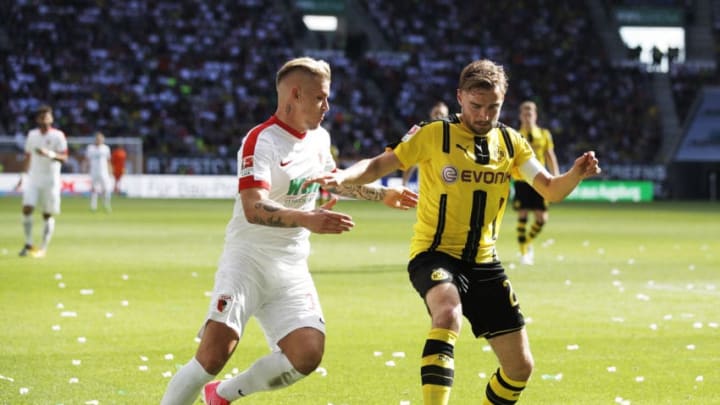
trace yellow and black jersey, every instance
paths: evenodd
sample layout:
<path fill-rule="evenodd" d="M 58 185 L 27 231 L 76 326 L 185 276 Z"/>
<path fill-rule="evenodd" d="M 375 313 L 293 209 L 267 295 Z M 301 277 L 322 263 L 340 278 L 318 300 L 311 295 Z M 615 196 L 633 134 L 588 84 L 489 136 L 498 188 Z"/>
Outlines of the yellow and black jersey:
<path fill-rule="evenodd" d="M 547 129 L 535 126 L 530 129 L 521 128 L 518 132 L 527 140 L 534 152 L 539 162 L 546 168 L 546 156 L 548 151 L 554 148 L 553 138 L 549 130 Z"/>
<path fill-rule="evenodd" d="M 486 263 L 498 260 L 495 248 L 495 243 L 509 195 L 511 171 L 533 157 L 533 151 L 525 140 L 514 130 L 502 124 L 483 135 L 475 134 L 461 122 L 455 114 L 446 119 L 428 122 L 413 127 L 393 149 L 404 169 L 416 164 L 422 174 L 419 178 L 419 201 L 417 209 L 417 220 L 411 245 L 411 258 L 424 251 L 441 251 L 467 262 Z"/>

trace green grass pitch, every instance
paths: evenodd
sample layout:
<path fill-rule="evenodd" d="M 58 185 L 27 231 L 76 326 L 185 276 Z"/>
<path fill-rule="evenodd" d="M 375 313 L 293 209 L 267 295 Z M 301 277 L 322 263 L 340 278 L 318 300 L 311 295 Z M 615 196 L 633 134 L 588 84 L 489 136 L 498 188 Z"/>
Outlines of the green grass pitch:
<path fill-rule="evenodd" d="M 18 258 L 22 240 L 19 198 L 1 197 L 0 212 L 0 404 L 157 404 L 175 370 L 193 355 L 196 344 L 194 337 L 205 314 L 232 201 L 135 200 L 115 198 L 113 214 L 90 213 L 86 198 L 65 198 L 49 253 L 45 259 Z M 535 244 L 536 266 L 520 266 L 516 256 L 514 211 L 506 212 L 498 248 L 526 316 L 536 368 L 520 404 L 720 404 L 720 204 L 658 202 L 649 204 L 598 204 L 564 203 L 551 206 L 550 221 Z M 288 389 L 254 395 L 237 403 L 344 405 L 421 404 L 419 357 L 430 322 L 423 305 L 407 280 L 405 265 L 414 212 L 395 211 L 373 203 L 341 201 L 335 209 L 352 214 L 357 227 L 345 235 L 314 235 L 310 263 L 326 316 L 328 335 L 326 353 L 320 370 Z M 456 378 L 450 404 L 478 404 L 487 381 L 497 364 L 485 341 L 473 338 L 466 323 L 456 348 Z M 253 322 L 221 377 L 238 371 L 268 350 L 259 327 Z M 34 215 L 36 239 L 42 226 L 39 215 Z"/>

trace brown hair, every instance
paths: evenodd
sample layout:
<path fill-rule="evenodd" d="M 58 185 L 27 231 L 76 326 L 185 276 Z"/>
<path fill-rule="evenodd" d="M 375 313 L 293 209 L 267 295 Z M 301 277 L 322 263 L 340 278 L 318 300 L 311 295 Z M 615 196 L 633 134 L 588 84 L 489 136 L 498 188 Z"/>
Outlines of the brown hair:
<path fill-rule="evenodd" d="M 48 105 L 42 105 L 37 109 L 35 117 L 38 118 L 47 113 L 52 113 L 52 107 L 51 107 Z"/>
<path fill-rule="evenodd" d="M 504 95 L 508 87 L 508 78 L 502 65 L 499 65 L 487 59 L 483 59 L 474 61 L 467 65 L 462 71 L 460 75 L 458 88 L 462 91 L 468 91 L 476 88 L 493 89 L 497 86 Z"/>

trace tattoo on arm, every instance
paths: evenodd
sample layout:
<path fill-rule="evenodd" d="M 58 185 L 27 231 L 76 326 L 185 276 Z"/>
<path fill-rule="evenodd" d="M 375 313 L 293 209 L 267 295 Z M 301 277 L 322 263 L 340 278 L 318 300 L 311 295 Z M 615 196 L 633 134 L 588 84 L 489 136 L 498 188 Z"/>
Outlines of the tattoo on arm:
<path fill-rule="evenodd" d="M 383 186 L 361 185 L 343 185 L 333 188 L 331 191 L 343 196 L 372 201 L 379 201 L 383 200 L 387 191 Z"/>
<path fill-rule="evenodd" d="M 289 223 L 279 214 L 279 212 L 283 207 L 279 204 L 266 200 L 256 202 L 255 207 L 270 214 L 268 215 L 255 215 L 253 222 L 257 224 L 274 227 L 298 227 L 299 225 L 293 222 Z M 274 213 L 278 213 L 277 215 L 272 214 Z"/>

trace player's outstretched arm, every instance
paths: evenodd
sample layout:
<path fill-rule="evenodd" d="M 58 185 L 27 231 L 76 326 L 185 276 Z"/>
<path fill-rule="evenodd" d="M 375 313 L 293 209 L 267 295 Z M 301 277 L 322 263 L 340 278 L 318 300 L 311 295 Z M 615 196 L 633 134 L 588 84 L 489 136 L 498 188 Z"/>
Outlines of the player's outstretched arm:
<path fill-rule="evenodd" d="M 252 188 L 240 191 L 241 199 L 245 216 L 249 222 L 254 224 L 275 227 L 304 227 L 314 233 L 342 233 L 350 230 L 354 225 L 351 217 L 347 214 L 330 211 L 338 199 L 333 199 L 322 206 L 312 211 L 304 211 L 286 207 L 270 199 L 268 191 L 260 188 Z"/>
<path fill-rule="evenodd" d="M 352 198 L 373 201 L 382 201 L 387 207 L 405 210 L 417 206 L 418 197 L 417 193 L 405 187 L 387 187 L 379 185 L 353 185 L 343 184 L 338 186 L 331 186 L 327 189 L 333 193 Z"/>
<path fill-rule="evenodd" d="M 369 184 L 382 177 L 400 168 L 400 162 L 392 151 L 388 151 L 370 159 L 363 159 L 346 169 L 320 175 L 306 180 L 305 184 L 317 183 L 325 187 L 332 192 L 347 197 L 375 201 L 383 201 L 388 207 L 406 210 L 417 205 L 417 193 L 405 187 L 392 188 Z"/>
<path fill-rule="evenodd" d="M 571 169 L 557 176 L 552 176 L 546 171 L 542 171 L 536 175 L 532 186 L 547 200 L 551 202 L 557 202 L 561 201 L 574 190 L 583 179 L 600 174 L 601 170 L 598 159 L 595 156 L 594 151 L 588 151 L 576 159 Z"/>

